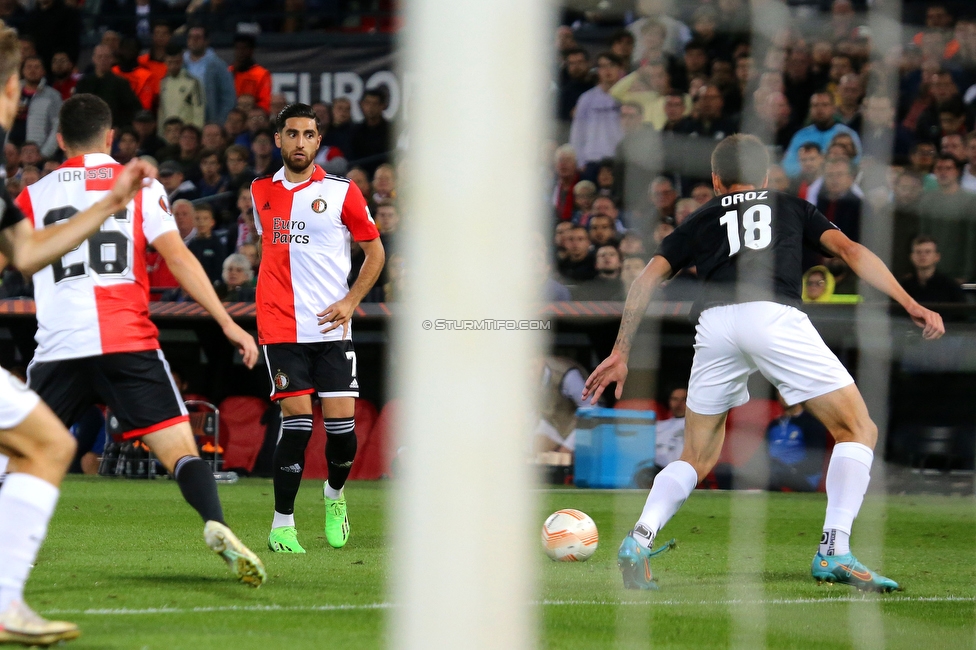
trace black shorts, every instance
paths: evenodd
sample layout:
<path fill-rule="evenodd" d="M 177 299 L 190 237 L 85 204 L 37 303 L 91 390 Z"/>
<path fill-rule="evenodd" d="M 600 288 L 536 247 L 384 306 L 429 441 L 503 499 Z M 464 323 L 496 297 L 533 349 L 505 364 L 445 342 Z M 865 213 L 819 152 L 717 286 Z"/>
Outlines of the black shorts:
<path fill-rule="evenodd" d="M 323 398 L 338 397 L 359 397 L 359 388 L 356 376 L 357 364 L 354 348 L 350 340 L 315 343 L 284 343 L 263 345 L 264 353 L 271 381 L 271 399 L 275 400 L 314 393 Z"/>
<path fill-rule="evenodd" d="M 48 405 L 66 426 L 72 426 L 93 404 L 105 404 L 118 421 L 117 431 L 122 432 L 124 439 L 136 438 L 188 420 L 188 413 L 171 374 L 169 366 L 161 350 L 117 353 L 73 359 L 30 363 L 27 372 L 29 385 Z"/>

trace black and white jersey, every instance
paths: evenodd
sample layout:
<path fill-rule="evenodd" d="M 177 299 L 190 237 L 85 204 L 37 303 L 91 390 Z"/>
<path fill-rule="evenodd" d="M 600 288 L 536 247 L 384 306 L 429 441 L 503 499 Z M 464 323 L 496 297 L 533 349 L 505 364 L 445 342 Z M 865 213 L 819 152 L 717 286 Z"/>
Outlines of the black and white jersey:
<path fill-rule="evenodd" d="M 732 193 L 715 198 L 704 205 L 663 240 L 656 254 L 665 257 L 674 271 L 694 265 L 703 288 L 696 312 L 715 305 L 762 301 L 771 301 L 795 306 L 801 303 L 803 246 L 809 246 L 819 251 L 821 234 L 835 226 L 811 204 L 797 197 L 772 190 L 760 190 Z"/>

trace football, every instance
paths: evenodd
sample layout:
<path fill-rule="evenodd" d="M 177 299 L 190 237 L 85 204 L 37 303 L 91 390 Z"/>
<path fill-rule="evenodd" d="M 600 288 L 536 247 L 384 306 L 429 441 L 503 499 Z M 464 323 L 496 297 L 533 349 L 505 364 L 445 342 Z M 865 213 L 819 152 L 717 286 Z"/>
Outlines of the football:
<path fill-rule="evenodd" d="M 598 546 L 598 532 L 595 522 L 587 515 L 579 510 L 571 509 L 563 509 L 555 512 L 547 518 L 542 528 L 542 542 L 545 553 L 554 561 L 585 561 L 593 555 Z"/>

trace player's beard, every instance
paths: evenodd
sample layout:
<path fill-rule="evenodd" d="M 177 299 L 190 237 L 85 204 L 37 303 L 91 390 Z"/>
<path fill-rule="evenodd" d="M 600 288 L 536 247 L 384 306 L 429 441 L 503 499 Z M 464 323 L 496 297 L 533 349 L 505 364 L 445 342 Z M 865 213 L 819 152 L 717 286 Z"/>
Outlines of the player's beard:
<path fill-rule="evenodd" d="M 299 174 L 305 171 L 314 161 L 314 159 L 306 153 L 304 160 L 295 161 L 291 156 L 287 156 L 283 157 L 283 164 L 287 167 L 290 172 Z"/>

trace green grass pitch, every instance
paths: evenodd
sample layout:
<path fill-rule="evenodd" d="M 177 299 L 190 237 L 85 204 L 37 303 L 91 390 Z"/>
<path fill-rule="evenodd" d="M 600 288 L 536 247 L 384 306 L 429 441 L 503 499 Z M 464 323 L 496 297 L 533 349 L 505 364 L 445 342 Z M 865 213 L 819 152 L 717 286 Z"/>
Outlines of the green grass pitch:
<path fill-rule="evenodd" d="M 601 533 L 600 549 L 585 563 L 552 563 L 539 551 L 540 648 L 566 648 L 973 648 L 976 638 L 976 500 L 956 497 L 868 497 L 855 529 L 854 550 L 862 561 L 903 583 L 906 591 L 886 596 L 861 595 L 846 587 L 817 586 L 808 575 L 823 516 L 824 495 L 696 492 L 660 536 L 678 538 L 679 547 L 653 564 L 662 590 L 652 593 L 622 591 L 615 565 L 615 547 L 642 508 L 643 493 L 558 490 L 538 492 L 539 525 L 550 511 L 566 507 L 579 508 L 595 518 Z M 222 563 L 203 546 L 200 521 L 182 501 L 175 483 L 72 478 L 65 483 L 60 504 L 28 588 L 28 601 L 43 614 L 79 622 L 84 634 L 68 648 L 186 648 L 383 648 L 390 600 L 385 591 L 389 569 L 384 515 L 389 483 L 352 483 L 347 491 L 353 533 L 346 549 L 328 549 L 322 530 L 321 482 L 306 482 L 295 507 L 307 556 L 274 556 L 265 545 L 272 501 L 270 481 L 253 479 L 220 488 L 229 524 L 266 562 L 270 582 L 257 591 L 236 583 Z"/>

